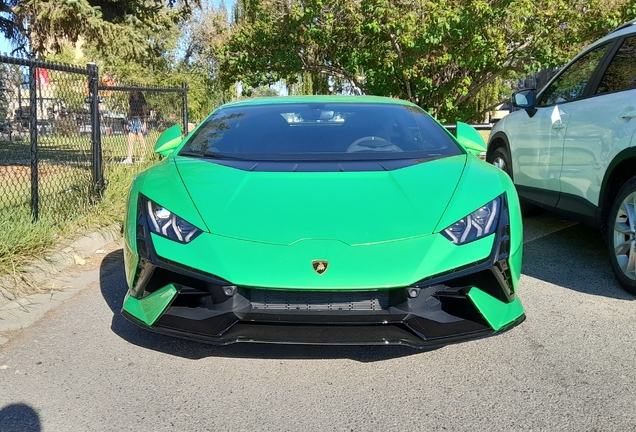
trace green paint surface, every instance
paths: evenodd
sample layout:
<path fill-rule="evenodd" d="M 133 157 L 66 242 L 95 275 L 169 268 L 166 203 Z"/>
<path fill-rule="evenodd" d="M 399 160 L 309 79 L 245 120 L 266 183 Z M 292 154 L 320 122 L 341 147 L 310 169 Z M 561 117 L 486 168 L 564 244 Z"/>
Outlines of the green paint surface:
<path fill-rule="evenodd" d="M 175 163 L 186 189 L 210 232 L 219 235 L 252 241 L 288 245 L 304 239 L 337 240 L 350 245 L 358 245 L 404 239 L 432 233 L 437 225 L 454 193 L 465 167 L 467 155 L 460 155 L 423 163 L 392 171 L 348 172 L 254 172 L 236 169 L 198 159 L 176 156 Z M 480 206 L 498 194 L 488 194 L 491 188 L 487 187 Z M 161 204 L 169 209 L 168 204 Z"/>
<path fill-rule="evenodd" d="M 521 267 L 521 218 L 514 186 L 505 173 L 471 156 L 461 155 L 428 161 L 392 171 L 346 172 L 251 172 L 220 165 L 211 161 L 180 156 L 176 152 L 137 176 L 131 188 L 125 232 L 125 248 L 127 279 L 131 284 L 138 261 L 136 246 L 137 199 L 140 193 L 202 230 L 202 234 L 189 244 L 181 244 L 153 234 L 151 238 L 157 253 L 167 259 L 222 278 L 240 286 L 291 289 L 344 289 L 349 290 L 386 289 L 407 286 L 426 277 L 480 261 L 491 253 L 494 235 L 457 247 L 438 233 L 503 193 L 507 193 L 512 225 L 509 263 L 515 288 Z M 235 104 L 251 104 L 330 101 L 330 97 L 307 98 L 244 100 Z M 312 268 L 312 260 L 328 260 L 327 272 L 319 276 Z M 404 103 L 393 99 L 353 97 L 352 102 Z M 338 102 L 347 102 L 347 98 L 337 97 Z M 127 299 L 128 308 L 135 303 Z"/>
<path fill-rule="evenodd" d="M 181 126 L 177 124 L 165 130 L 160 136 L 155 145 L 154 152 L 164 156 L 171 154 L 179 145 L 182 141 Z"/>
<path fill-rule="evenodd" d="M 475 155 L 478 155 L 482 152 L 486 152 L 486 144 L 478 131 L 468 124 L 461 122 L 457 122 L 456 128 L 456 139 L 465 149 Z"/>
<path fill-rule="evenodd" d="M 332 239 L 303 239 L 288 245 L 281 245 L 249 241 L 204 233 L 188 244 L 181 244 L 153 234 L 152 241 L 158 254 L 167 259 L 220 277 L 241 286 L 293 289 L 355 290 L 382 289 L 407 286 L 429 276 L 481 260 L 489 255 L 493 245 L 494 235 L 460 246 L 456 246 L 439 234 L 421 236 L 402 240 L 354 246 Z M 319 276 L 313 269 L 312 260 L 327 260 L 329 264 L 326 272 Z"/>
<path fill-rule="evenodd" d="M 141 193 L 205 232 L 189 244 L 182 244 L 154 235 L 152 240 L 158 254 L 165 258 L 217 276 L 239 285 L 292 289 L 384 289 L 409 285 L 426 277 L 479 261 L 490 254 L 495 235 L 458 247 L 441 236 L 439 232 L 504 192 L 508 193 L 513 224 L 510 266 L 518 279 L 521 254 L 521 223 L 515 190 L 508 177 L 499 170 L 472 157 L 459 155 L 388 172 L 249 172 L 223 166 L 202 160 L 171 156 L 135 178 L 130 195 L 125 233 L 126 243 L 125 252 L 128 281 L 132 282 L 136 262 L 136 218 L 138 193 Z M 317 275 L 310 264 L 314 260 L 329 260 L 329 269 L 322 275 Z"/>
<path fill-rule="evenodd" d="M 170 304 L 177 293 L 177 289 L 171 284 L 169 284 L 155 292 L 141 299 L 137 299 L 128 294 L 124 300 L 123 309 L 127 312 L 147 325 L 152 326 Z"/>
<path fill-rule="evenodd" d="M 516 190 L 513 185 L 507 191 L 510 220 L 510 246 L 511 248 L 508 263 L 512 276 L 511 280 L 515 291 L 516 291 L 521 273 L 523 244 L 523 226 L 520 206 Z"/>
<path fill-rule="evenodd" d="M 498 331 L 522 316 L 524 312 L 522 305 L 518 297 L 516 297 L 509 303 L 504 303 L 493 297 L 476 287 L 472 287 L 468 293 L 469 298 L 494 331 Z"/>

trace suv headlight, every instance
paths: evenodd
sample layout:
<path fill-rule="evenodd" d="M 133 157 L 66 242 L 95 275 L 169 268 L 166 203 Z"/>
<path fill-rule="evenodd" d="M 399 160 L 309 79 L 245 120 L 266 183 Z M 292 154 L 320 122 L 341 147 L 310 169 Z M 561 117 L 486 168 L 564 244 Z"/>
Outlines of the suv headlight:
<path fill-rule="evenodd" d="M 151 200 L 146 199 L 146 214 L 148 226 L 151 232 L 166 238 L 182 243 L 188 243 L 196 238 L 202 231 L 193 225 Z"/>
<path fill-rule="evenodd" d="M 501 209 L 502 197 L 500 196 L 493 200 L 451 225 L 442 231 L 441 234 L 453 243 L 457 245 L 462 245 L 484 237 L 493 233 L 497 228 L 499 216 Z"/>

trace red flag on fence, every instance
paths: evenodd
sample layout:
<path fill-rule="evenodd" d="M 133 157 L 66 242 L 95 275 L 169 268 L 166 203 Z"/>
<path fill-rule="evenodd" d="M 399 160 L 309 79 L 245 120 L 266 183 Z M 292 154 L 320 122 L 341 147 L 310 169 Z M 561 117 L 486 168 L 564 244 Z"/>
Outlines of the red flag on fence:
<path fill-rule="evenodd" d="M 41 86 L 47 86 L 50 84 L 48 72 L 48 69 L 38 68 L 36 70 L 36 83 Z"/>

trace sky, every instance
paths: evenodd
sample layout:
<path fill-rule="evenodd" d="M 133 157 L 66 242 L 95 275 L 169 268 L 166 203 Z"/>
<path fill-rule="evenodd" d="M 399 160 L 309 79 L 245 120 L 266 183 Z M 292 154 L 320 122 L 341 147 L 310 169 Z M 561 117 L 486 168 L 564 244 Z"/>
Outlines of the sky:
<path fill-rule="evenodd" d="M 7 40 L 3 37 L 0 40 L 0 53 L 9 55 L 11 48 Z"/>
<path fill-rule="evenodd" d="M 0 35 L 0 53 L 2 54 L 6 54 L 8 55 L 12 49 L 8 41 L 3 35 Z M 0 14 L 0 16 L 6 16 L 6 14 L 2 13 L 4 14 Z"/>

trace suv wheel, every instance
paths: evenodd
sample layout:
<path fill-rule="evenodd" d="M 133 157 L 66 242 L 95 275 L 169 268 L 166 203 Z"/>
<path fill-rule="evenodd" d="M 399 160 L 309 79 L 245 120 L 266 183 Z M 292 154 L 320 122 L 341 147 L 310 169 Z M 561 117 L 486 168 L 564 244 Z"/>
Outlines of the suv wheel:
<path fill-rule="evenodd" d="M 626 182 L 620 190 L 613 203 L 609 216 L 607 226 L 609 252 L 612 269 L 621 286 L 631 294 L 636 295 L 636 177 L 633 177 Z"/>
<path fill-rule="evenodd" d="M 512 176 L 510 157 L 507 151 L 504 147 L 499 147 L 491 154 L 487 161 L 488 162 L 507 173 L 511 178 Z"/>
<path fill-rule="evenodd" d="M 507 150 L 505 147 L 498 147 L 487 159 L 488 162 L 507 173 L 512 179 L 512 165 L 510 161 L 511 160 Z M 543 212 L 542 209 L 532 204 L 520 200 L 520 206 L 523 217 L 530 217 L 535 216 Z"/>

